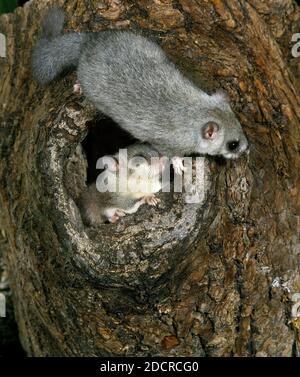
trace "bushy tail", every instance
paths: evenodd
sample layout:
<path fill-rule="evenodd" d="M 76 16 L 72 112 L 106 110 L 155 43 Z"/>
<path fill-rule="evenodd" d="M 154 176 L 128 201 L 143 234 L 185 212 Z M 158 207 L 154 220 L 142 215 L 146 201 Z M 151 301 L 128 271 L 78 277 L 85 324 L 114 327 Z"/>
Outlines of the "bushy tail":
<path fill-rule="evenodd" d="M 64 24 L 65 15 L 62 9 L 54 7 L 50 9 L 47 13 L 43 21 L 42 26 L 43 31 L 41 39 L 38 40 L 33 51 L 32 60 L 32 69 L 34 77 L 40 84 L 46 84 L 50 82 L 54 79 L 67 68 L 77 66 L 80 54 L 81 46 L 85 37 L 85 33 L 76 33 L 74 32 L 61 35 Z"/>

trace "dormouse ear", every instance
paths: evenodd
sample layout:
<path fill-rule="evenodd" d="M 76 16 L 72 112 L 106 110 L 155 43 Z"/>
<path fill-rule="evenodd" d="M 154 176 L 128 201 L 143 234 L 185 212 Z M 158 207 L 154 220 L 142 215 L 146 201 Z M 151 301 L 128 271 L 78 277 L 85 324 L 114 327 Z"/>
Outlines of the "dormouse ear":
<path fill-rule="evenodd" d="M 115 172 L 119 171 L 119 164 L 117 160 L 118 159 L 113 159 L 115 160 L 115 164 L 112 165 L 109 170 L 113 172 Z"/>
<path fill-rule="evenodd" d="M 230 101 L 228 94 L 222 89 L 218 90 L 213 94 L 213 97 L 217 100 L 215 101 L 221 102 L 225 102 L 229 103 Z"/>
<path fill-rule="evenodd" d="M 110 163 L 106 164 L 106 168 L 108 171 L 115 172 L 119 171 L 119 163 L 117 159 L 113 156 L 106 156 L 110 158 L 109 162 Z"/>
<path fill-rule="evenodd" d="M 202 129 L 202 135 L 204 139 L 209 140 L 214 140 L 219 130 L 219 127 L 217 123 L 213 122 L 209 122 L 205 124 Z"/>
<path fill-rule="evenodd" d="M 114 172 L 119 170 L 119 167 L 118 160 L 113 156 L 106 155 L 101 157 L 97 160 L 96 167 L 96 169 L 102 169 Z"/>

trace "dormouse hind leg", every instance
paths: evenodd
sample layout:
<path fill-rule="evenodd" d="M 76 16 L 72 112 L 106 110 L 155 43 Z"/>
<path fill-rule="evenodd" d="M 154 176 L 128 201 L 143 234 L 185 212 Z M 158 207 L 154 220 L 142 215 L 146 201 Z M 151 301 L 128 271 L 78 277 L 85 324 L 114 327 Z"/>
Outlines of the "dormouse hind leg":
<path fill-rule="evenodd" d="M 120 209 L 110 209 L 108 210 L 107 210 L 106 214 L 108 221 L 112 223 L 116 223 L 120 218 L 125 216 L 126 214 L 124 210 Z"/>
<path fill-rule="evenodd" d="M 106 217 L 108 221 L 112 223 L 116 223 L 119 220 L 120 216 L 118 216 L 117 212 L 116 214 L 117 209 L 115 208 L 107 208 L 104 213 L 105 218 Z"/>
<path fill-rule="evenodd" d="M 125 211 L 121 209 L 117 209 L 115 213 L 116 216 L 120 217 L 124 217 L 126 214 L 126 212 Z"/>
<path fill-rule="evenodd" d="M 155 206 L 160 202 L 160 199 L 156 198 L 154 194 L 150 194 L 152 195 L 148 195 L 143 198 L 144 202 L 148 204 L 148 205 Z"/>
<path fill-rule="evenodd" d="M 78 80 L 77 80 L 73 87 L 73 92 L 77 94 L 82 95 L 83 93 L 81 86 L 81 85 Z"/>
<path fill-rule="evenodd" d="M 114 214 L 115 215 L 113 215 L 109 217 L 108 216 L 108 221 L 112 223 L 116 223 L 119 219 L 119 217 L 118 216 Z"/>

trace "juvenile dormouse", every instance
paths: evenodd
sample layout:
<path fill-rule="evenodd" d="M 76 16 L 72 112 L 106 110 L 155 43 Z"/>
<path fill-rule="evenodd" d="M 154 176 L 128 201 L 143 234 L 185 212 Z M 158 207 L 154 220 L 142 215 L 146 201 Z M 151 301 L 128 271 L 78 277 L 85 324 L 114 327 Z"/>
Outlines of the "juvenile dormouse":
<path fill-rule="evenodd" d="M 114 185 L 115 192 L 105 191 L 107 192 L 99 192 L 95 183 L 91 184 L 83 193 L 79 202 L 84 222 L 90 225 L 96 225 L 108 221 L 114 223 L 127 214 L 132 214 L 136 212 L 142 204 L 148 204 L 156 207 L 160 200 L 155 197 L 155 193 L 159 192 L 162 187 L 161 176 L 168 163 L 166 158 L 160 156 L 153 148 L 146 144 L 141 143 L 137 143 L 127 148 L 127 168 L 124 161 L 119 159 L 119 155 L 114 155 L 115 167 L 106 169 L 100 178 L 102 181 L 110 178 Z M 119 186 L 121 169 L 122 165 L 126 169 L 127 173 L 125 190 L 121 191 Z M 108 175 L 114 175 L 115 180 L 111 179 L 114 177 Z M 106 189 L 110 186 L 106 184 Z"/>
<path fill-rule="evenodd" d="M 189 154 L 197 154 L 220 155 L 226 158 L 237 158 L 247 149 L 248 143 L 241 126 L 230 106 L 229 100 L 225 93 L 219 92 L 209 95 L 185 78 L 157 44 L 142 36 L 129 31 L 111 30 L 83 33 L 73 32 L 61 34 L 64 23 L 64 12 L 60 9 L 52 8 L 43 21 L 43 36 L 38 41 L 33 51 L 32 68 L 35 79 L 42 84 L 47 84 L 59 76 L 66 68 L 77 67 L 78 81 L 75 85 L 76 92 L 82 90 L 85 96 L 102 112 L 112 119 L 141 142 L 147 142 L 162 154 L 172 159 L 175 172 L 179 173 L 183 170 L 182 157 Z"/>

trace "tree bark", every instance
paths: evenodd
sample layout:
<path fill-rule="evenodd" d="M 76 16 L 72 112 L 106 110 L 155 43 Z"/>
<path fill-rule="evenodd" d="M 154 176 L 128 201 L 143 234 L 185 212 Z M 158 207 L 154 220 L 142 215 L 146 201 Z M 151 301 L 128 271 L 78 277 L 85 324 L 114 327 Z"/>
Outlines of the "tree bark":
<path fill-rule="evenodd" d="M 290 55 L 291 37 L 299 24 L 300 10 L 293 0 L 238 1 L 220 0 L 93 1 L 83 0 L 60 1 L 69 16 L 66 30 L 100 30 L 115 28 L 139 30 L 158 41 L 181 70 L 208 93 L 222 87 L 229 93 L 232 105 L 251 143 L 250 154 L 235 161 L 220 162 L 211 158 L 205 158 L 207 191 L 201 204 L 186 204 L 182 194 L 162 194 L 162 205 L 157 209 L 142 208 L 136 215 L 127 217 L 117 225 L 104 224 L 97 228 L 85 228 L 75 201 L 85 184 L 85 159 L 78 146 L 93 126 L 101 128 L 102 119 L 84 99 L 72 94 L 73 73 L 45 88 L 37 85 L 30 75 L 31 50 L 36 39 L 43 11 L 55 0 L 31 1 L 11 14 L 0 16 L 0 30 L 7 38 L 7 58 L 0 58 L 1 106 L 1 243 L 10 278 L 15 313 L 23 346 L 30 356 L 133 356 L 288 356 L 299 355 L 300 337 L 300 314 L 297 310 L 300 288 L 300 236 L 299 153 L 300 131 L 299 61 Z"/>

